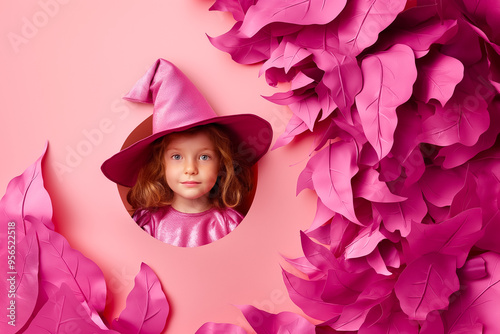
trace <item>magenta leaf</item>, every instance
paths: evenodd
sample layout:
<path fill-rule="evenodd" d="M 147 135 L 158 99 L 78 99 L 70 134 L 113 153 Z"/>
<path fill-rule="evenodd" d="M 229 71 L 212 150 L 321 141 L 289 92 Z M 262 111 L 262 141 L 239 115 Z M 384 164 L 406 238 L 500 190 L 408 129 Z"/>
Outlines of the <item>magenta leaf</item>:
<path fill-rule="evenodd" d="M 317 268 L 325 273 L 329 270 L 337 267 L 337 261 L 331 252 L 325 247 L 312 241 L 305 233 L 301 231 L 301 239 L 302 247 L 304 254 L 308 261 L 312 264 Z"/>
<path fill-rule="evenodd" d="M 339 21 L 338 28 L 338 32 L 341 49 L 339 50 L 344 54 L 356 56 L 376 41 L 379 33 L 392 23 L 396 17 L 404 8 L 406 1 L 377 0 L 365 1 L 358 0 L 356 1 L 349 1 L 344 9 L 336 20 Z"/>
<path fill-rule="evenodd" d="M 306 124 L 300 118 L 293 114 L 292 117 L 288 123 L 286 127 L 284 132 L 280 135 L 274 144 L 272 150 L 279 148 L 286 145 L 292 141 L 296 136 L 309 130 Z"/>
<path fill-rule="evenodd" d="M 303 273 L 307 275 L 310 280 L 318 280 L 324 277 L 326 273 L 324 273 L 312 264 L 311 265 L 310 261 L 306 259 L 308 258 L 302 257 L 294 259 L 290 259 L 285 257 L 283 258 L 296 269 Z"/>
<path fill-rule="evenodd" d="M 330 209 L 341 214 L 353 222 L 358 222 L 354 211 L 352 189 L 350 180 L 357 173 L 358 169 L 356 163 L 357 153 L 357 149 L 354 142 L 338 141 L 319 151 L 315 156 L 311 158 L 306 166 L 305 171 L 312 170 L 311 177 L 314 188 L 323 203 Z"/>
<path fill-rule="evenodd" d="M 236 21 L 243 21 L 245 15 L 249 7 L 254 4 L 257 0 L 216 0 L 215 3 L 208 9 L 211 10 L 224 11 L 232 13 L 233 16 Z"/>
<path fill-rule="evenodd" d="M 386 156 L 391 149 L 394 141 L 394 133 L 397 123 L 396 108 L 408 100 L 412 92 L 412 87 L 417 76 L 413 51 L 407 45 L 396 45 L 386 51 L 367 56 L 362 62 L 361 67 L 363 74 L 363 89 L 355 98 L 364 133 L 380 159 Z"/>
<path fill-rule="evenodd" d="M 302 100 L 289 104 L 289 106 L 293 113 L 303 121 L 308 128 L 308 129 L 312 131 L 314 127 L 316 121 L 319 115 L 321 110 L 321 106 L 319 102 L 317 94 L 313 94 L 308 97 Z"/>
<path fill-rule="evenodd" d="M 342 216 L 343 215 L 336 214 L 333 218 L 330 225 L 330 246 L 332 253 L 336 256 L 340 256 L 344 251 L 347 246 L 353 241 L 357 234 L 360 228 L 360 225 L 353 224 Z"/>
<path fill-rule="evenodd" d="M 415 334 L 419 334 L 419 327 L 416 321 L 409 320 L 407 316 L 402 312 L 398 312 L 390 315 L 386 320 L 380 321 L 373 325 L 369 326 L 362 326 L 358 332 L 358 334 L 381 334 L 396 333 Z"/>
<path fill-rule="evenodd" d="M 91 319 L 81 302 L 77 300 L 72 290 L 63 282 L 59 290 L 54 294 L 49 299 L 40 310 L 27 329 L 24 333 L 30 334 L 51 333 L 119 333 L 113 330 L 101 329 Z"/>
<path fill-rule="evenodd" d="M 445 309 L 449 303 L 448 297 L 459 289 L 459 281 L 456 272 L 456 265 L 452 256 L 436 253 L 429 253 L 410 263 L 401 274 L 395 285 L 395 292 L 400 302 L 402 310 L 408 315 L 409 319 L 424 320 L 431 311 Z"/>
<path fill-rule="evenodd" d="M 267 1 L 260 1 L 248 9 L 241 28 L 242 33 L 249 37 L 253 36 L 265 26 L 274 22 L 280 22 L 304 25 L 319 24 L 325 24 L 333 20 L 343 9 L 346 3 L 345 0 L 334 1 L 312 0 L 269 0 Z"/>
<path fill-rule="evenodd" d="M 30 317 L 35 307 L 39 292 L 38 280 L 39 262 L 39 252 L 37 239 L 34 229 L 28 229 L 28 232 L 20 242 L 15 242 L 15 233 L 8 233 L 16 229 L 9 229 L 7 224 L 2 235 L 7 240 L 2 240 L 0 252 L 0 258 L 5 261 L 4 277 L 0 282 L 0 289 L 3 294 L 0 300 L 2 309 L 6 311 L 6 316 L 2 317 L 0 324 L 1 333 L 13 333 L 24 326 Z M 15 314 L 11 316 L 10 309 L 13 309 Z M 15 303 L 13 307 L 11 305 L 12 301 Z M 28 221 L 26 225 L 32 225 Z M 15 243 L 8 242 L 9 240 Z"/>
<path fill-rule="evenodd" d="M 413 184 L 412 186 L 406 187 L 404 193 L 408 198 L 407 200 L 396 203 L 374 203 L 375 207 L 382 217 L 384 227 L 391 232 L 400 231 L 402 237 L 406 237 L 410 233 L 412 222 L 421 222 L 427 212 L 427 208 L 422 196 L 420 188 Z"/>
<path fill-rule="evenodd" d="M 457 86 L 455 92 L 452 97 L 445 106 L 436 105 L 436 111 L 434 115 L 426 119 L 422 124 L 423 131 L 421 141 L 440 146 L 446 146 L 458 143 L 468 146 L 475 145 L 481 134 L 485 132 L 490 125 L 490 117 L 487 109 L 488 105 L 488 101 L 482 97 L 471 94 L 471 92 L 477 92 L 477 89 L 485 85 L 478 80 L 482 75 L 487 76 L 487 70 L 486 65 L 482 62 L 469 69 L 465 72 L 464 79 Z"/>
<path fill-rule="evenodd" d="M 423 194 L 427 201 L 439 207 L 443 207 L 451 205 L 453 199 L 463 186 L 464 184 L 467 169 L 460 167 L 450 170 L 444 170 L 437 166 L 428 166 L 426 169 L 419 182 Z"/>
<path fill-rule="evenodd" d="M 345 252 L 345 258 L 348 259 L 357 258 L 361 257 L 366 256 L 373 252 L 380 242 L 387 238 L 380 232 L 379 228 L 374 229 L 372 226 L 369 226 L 364 228 L 359 232 L 357 237 L 346 247 Z"/>
<path fill-rule="evenodd" d="M 308 232 L 312 231 L 318 228 L 323 225 L 328 221 L 332 219 L 332 218 L 335 214 L 335 212 L 331 210 L 322 203 L 320 198 L 318 198 L 317 201 L 317 207 L 315 217 L 311 225 L 308 230 Z"/>
<path fill-rule="evenodd" d="M 392 193 L 391 192 L 384 181 L 379 181 L 380 175 L 375 169 L 367 168 L 358 172 L 358 173 L 353 179 L 352 183 L 354 196 L 355 198 L 362 197 L 372 202 L 389 203 L 402 202 L 406 200 L 406 197 L 399 196 Z"/>
<path fill-rule="evenodd" d="M 431 99 L 435 99 L 439 101 L 441 105 L 445 105 L 451 97 L 457 84 L 463 79 L 464 66 L 460 61 L 452 57 L 444 55 L 437 51 L 431 50 L 429 54 L 417 61 L 418 75 L 414 89 L 414 96 L 418 99 L 427 103 Z"/>
<path fill-rule="evenodd" d="M 448 311 L 443 314 L 444 325 L 446 333 L 458 333 L 462 330 L 467 330 L 462 333 L 485 333 L 489 332 L 494 333 L 500 332 L 500 323 L 498 320 L 498 313 L 500 297 L 500 255 L 493 252 L 489 252 L 478 256 L 485 260 L 488 275 L 482 279 L 468 280 L 461 277 L 461 283 L 463 287 L 450 305 Z M 474 329 L 482 329 L 482 324 L 487 331 L 468 330 Z"/>
<path fill-rule="evenodd" d="M 493 146 L 500 131 L 500 127 L 491 125 L 499 124 L 500 120 L 500 101 L 497 99 L 493 100 L 488 109 L 490 114 L 490 126 L 485 132 L 481 134 L 476 144 L 468 146 L 459 143 L 441 148 L 437 156 L 438 157 L 445 157 L 442 166 L 447 169 L 454 168 L 463 164 L 479 153 Z"/>
<path fill-rule="evenodd" d="M 253 64 L 268 59 L 271 53 L 278 45 L 278 38 L 272 35 L 269 29 L 264 29 L 251 38 L 246 37 L 241 35 L 239 31 L 242 22 L 237 22 L 232 28 L 232 29 L 224 34 L 217 37 L 208 37 L 213 46 L 222 51 L 229 53 L 234 61 L 241 64 Z"/>
<path fill-rule="evenodd" d="M 38 232 L 40 252 L 40 266 L 39 277 L 41 283 L 46 282 L 50 283 L 57 287 L 65 284 L 71 289 L 77 300 L 80 301 L 94 321 L 101 323 L 99 314 L 104 311 L 106 300 L 106 285 L 103 274 L 97 265 L 92 261 L 84 256 L 78 251 L 72 248 L 63 236 L 53 231 L 47 230 Z"/>
<path fill-rule="evenodd" d="M 134 287 L 127 297 L 126 306 L 118 318 L 113 321 L 112 328 L 122 333 L 135 333 L 152 334 L 161 332 L 165 326 L 169 311 L 169 305 L 160 283 L 156 275 L 149 266 L 142 262 L 140 271 L 136 277 Z"/>
<path fill-rule="evenodd" d="M 238 307 L 242 312 L 249 323 L 257 333 L 294 333 L 315 334 L 315 326 L 299 315 L 291 312 L 282 312 L 278 314 L 272 314 L 258 309 L 250 305 L 243 305 Z"/>
<path fill-rule="evenodd" d="M 304 280 L 284 271 L 283 270 L 283 275 L 285 286 L 286 286 L 290 297 L 293 302 L 304 311 L 304 313 L 316 319 L 325 320 L 337 316 L 342 312 L 343 306 L 324 302 L 320 297 L 325 285 L 325 280 L 313 281 Z"/>
<path fill-rule="evenodd" d="M 235 334 L 247 334 L 247 332 L 242 328 L 238 326 L 233 324 L 208 322 L 208 323 L 203 324 L 195 333 L 196 334 L 224 334 L 228 333 Z"/>
<path fill-rule="evenodd" d="M 48 143 L 42 155 L 20 175 L 12 179 L 7 186 L 6 192 L 0 201 L 0 220 L 6 224 L 9 222 L 15 223 L 16 229 L 16 242 L 21 242 L 28 229 L 26 222 L 31 222 L 35 227 L 43 225 L 52 230 L 55 228 L 52 222 L 52 206 L 50 198 L 44 187 L 41 165 L 47 151 Z M 7 249 L 7 241 L 3 249 Z M 4 231 L 8 231 L 6 225 Z"/>
<path fill-rule="evenodd" d="M 473 245 L 478 241 L 482 234 L 482 217 L 480 208 L 474 208 L 462 212 L 451 218 L 438 224 L 425 224 L 413 223 L 411 232 L 407 238 L 407 244 L 403 245 L 408 248 L 405 252 L 408 262 L 425 254 L 436 252 L 453 256 L 456 260 L 456 267 L 459 268 L 463 266 L 470 250 Z"/>

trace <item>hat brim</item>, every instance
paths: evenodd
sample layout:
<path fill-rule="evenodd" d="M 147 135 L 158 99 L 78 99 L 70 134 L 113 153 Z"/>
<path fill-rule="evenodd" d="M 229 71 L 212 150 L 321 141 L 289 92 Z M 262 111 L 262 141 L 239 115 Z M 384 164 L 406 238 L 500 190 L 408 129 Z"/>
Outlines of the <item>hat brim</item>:
<path fill-rule="evenodd" d="M 101 169 L 104 175 L 109 179 L 116 183 L 127 187 L 131 187 L 135 184 L 139 170 L 146 163 L 149 156 L 150 149 L 150 144 L 157 139 L 171 133 L 187 130 L 196 126 L 211 124 L 220 124 L 226 129 L 235 149 L 239 154 L 250 166 L 255 164 L 268 150 L 272 140 L 272 127 L 267 121 L 258 116 L 251 114 L 237 114 L 239 115 L 218 116 L 184 126 L 157 132 L 138 141 L 117 153 L 103 163 Z"/>

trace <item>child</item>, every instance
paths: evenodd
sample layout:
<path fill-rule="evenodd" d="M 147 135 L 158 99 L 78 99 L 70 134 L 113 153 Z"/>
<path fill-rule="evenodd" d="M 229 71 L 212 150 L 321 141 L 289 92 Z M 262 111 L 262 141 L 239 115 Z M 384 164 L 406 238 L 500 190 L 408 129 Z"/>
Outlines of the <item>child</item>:
<path fill-rule="evenodd" d="M 153 134 L 137 142 L 105 161 L 101 168 L 104 174 L 114 182 L 131 188 L 126 196 L 134 211 L 133 218 L 142 229 L 163 242 L 177 246 L 192 247 L 203 245 L 219 239 L 231 232 L 244 218 L 236 209 L 244 200 L 246 195 L 252 188 L 250 169 L 268 149 L 272 138 L 272 131 L 269 123 L 256 115 L 244 114 L 218 117 L 198 90 L 180 70 L 167 60 L 159 59 L 124 98 L 136 102 L 153 103 Z"/>

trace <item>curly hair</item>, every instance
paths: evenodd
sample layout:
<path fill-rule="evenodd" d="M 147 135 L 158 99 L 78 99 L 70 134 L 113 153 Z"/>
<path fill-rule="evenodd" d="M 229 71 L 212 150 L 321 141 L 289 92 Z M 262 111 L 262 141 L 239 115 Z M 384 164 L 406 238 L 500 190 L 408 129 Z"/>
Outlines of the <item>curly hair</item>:
<path fill-rule="evenodd" d="M 253 189 L 251 170 L 250 166 L 237 153 L 232 146 L 232 141 L 222 126 L 217 124 L 210 124 L 194 127 L 181 133 L 185 134 L 192 134 L 203 133 L 207 134 L 217 151 L 220 161 L 220 169 L 216 183 L 209 193 L 209 199 L 212 205 L 219 208 L 226 207 L 235 207 L 241 204 L 245 197 Z M 150 146 L 149 156 L 146 163 L 139 171 L 136 183 L 127 193 L 127 200 L 132 207 L 131 214 L 138 209 L 154 209 L 172 204 L 174 194 L 166 182 L 165 173 L 165 162 L 164 158 L 165 150 L 169 143 L 172 133 L 155 140 Z"/>

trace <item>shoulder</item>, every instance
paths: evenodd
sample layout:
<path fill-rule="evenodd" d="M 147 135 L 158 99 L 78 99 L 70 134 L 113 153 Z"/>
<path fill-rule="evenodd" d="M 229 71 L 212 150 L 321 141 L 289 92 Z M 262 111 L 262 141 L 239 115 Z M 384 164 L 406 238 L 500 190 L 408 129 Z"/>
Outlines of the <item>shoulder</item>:
<path fill-rule="evenodd" d="M 223 217 L 227 219 L 238 223 L 244 218 L 243 215 L 234 209 L 232 208 L 224 208 L 219 210 L 219 211 Z"/>
<path fill-rule="evenodd" d="M 141 227 L 143 227 L 146 225 L 152 224 L 153 222 L 157 221 L 160 216 L 164 215 L 166 209 L 162 208 L 140 208 L 142 209 L 137 209 L 134 213 L 132 217 L 135 222 Z"/>

